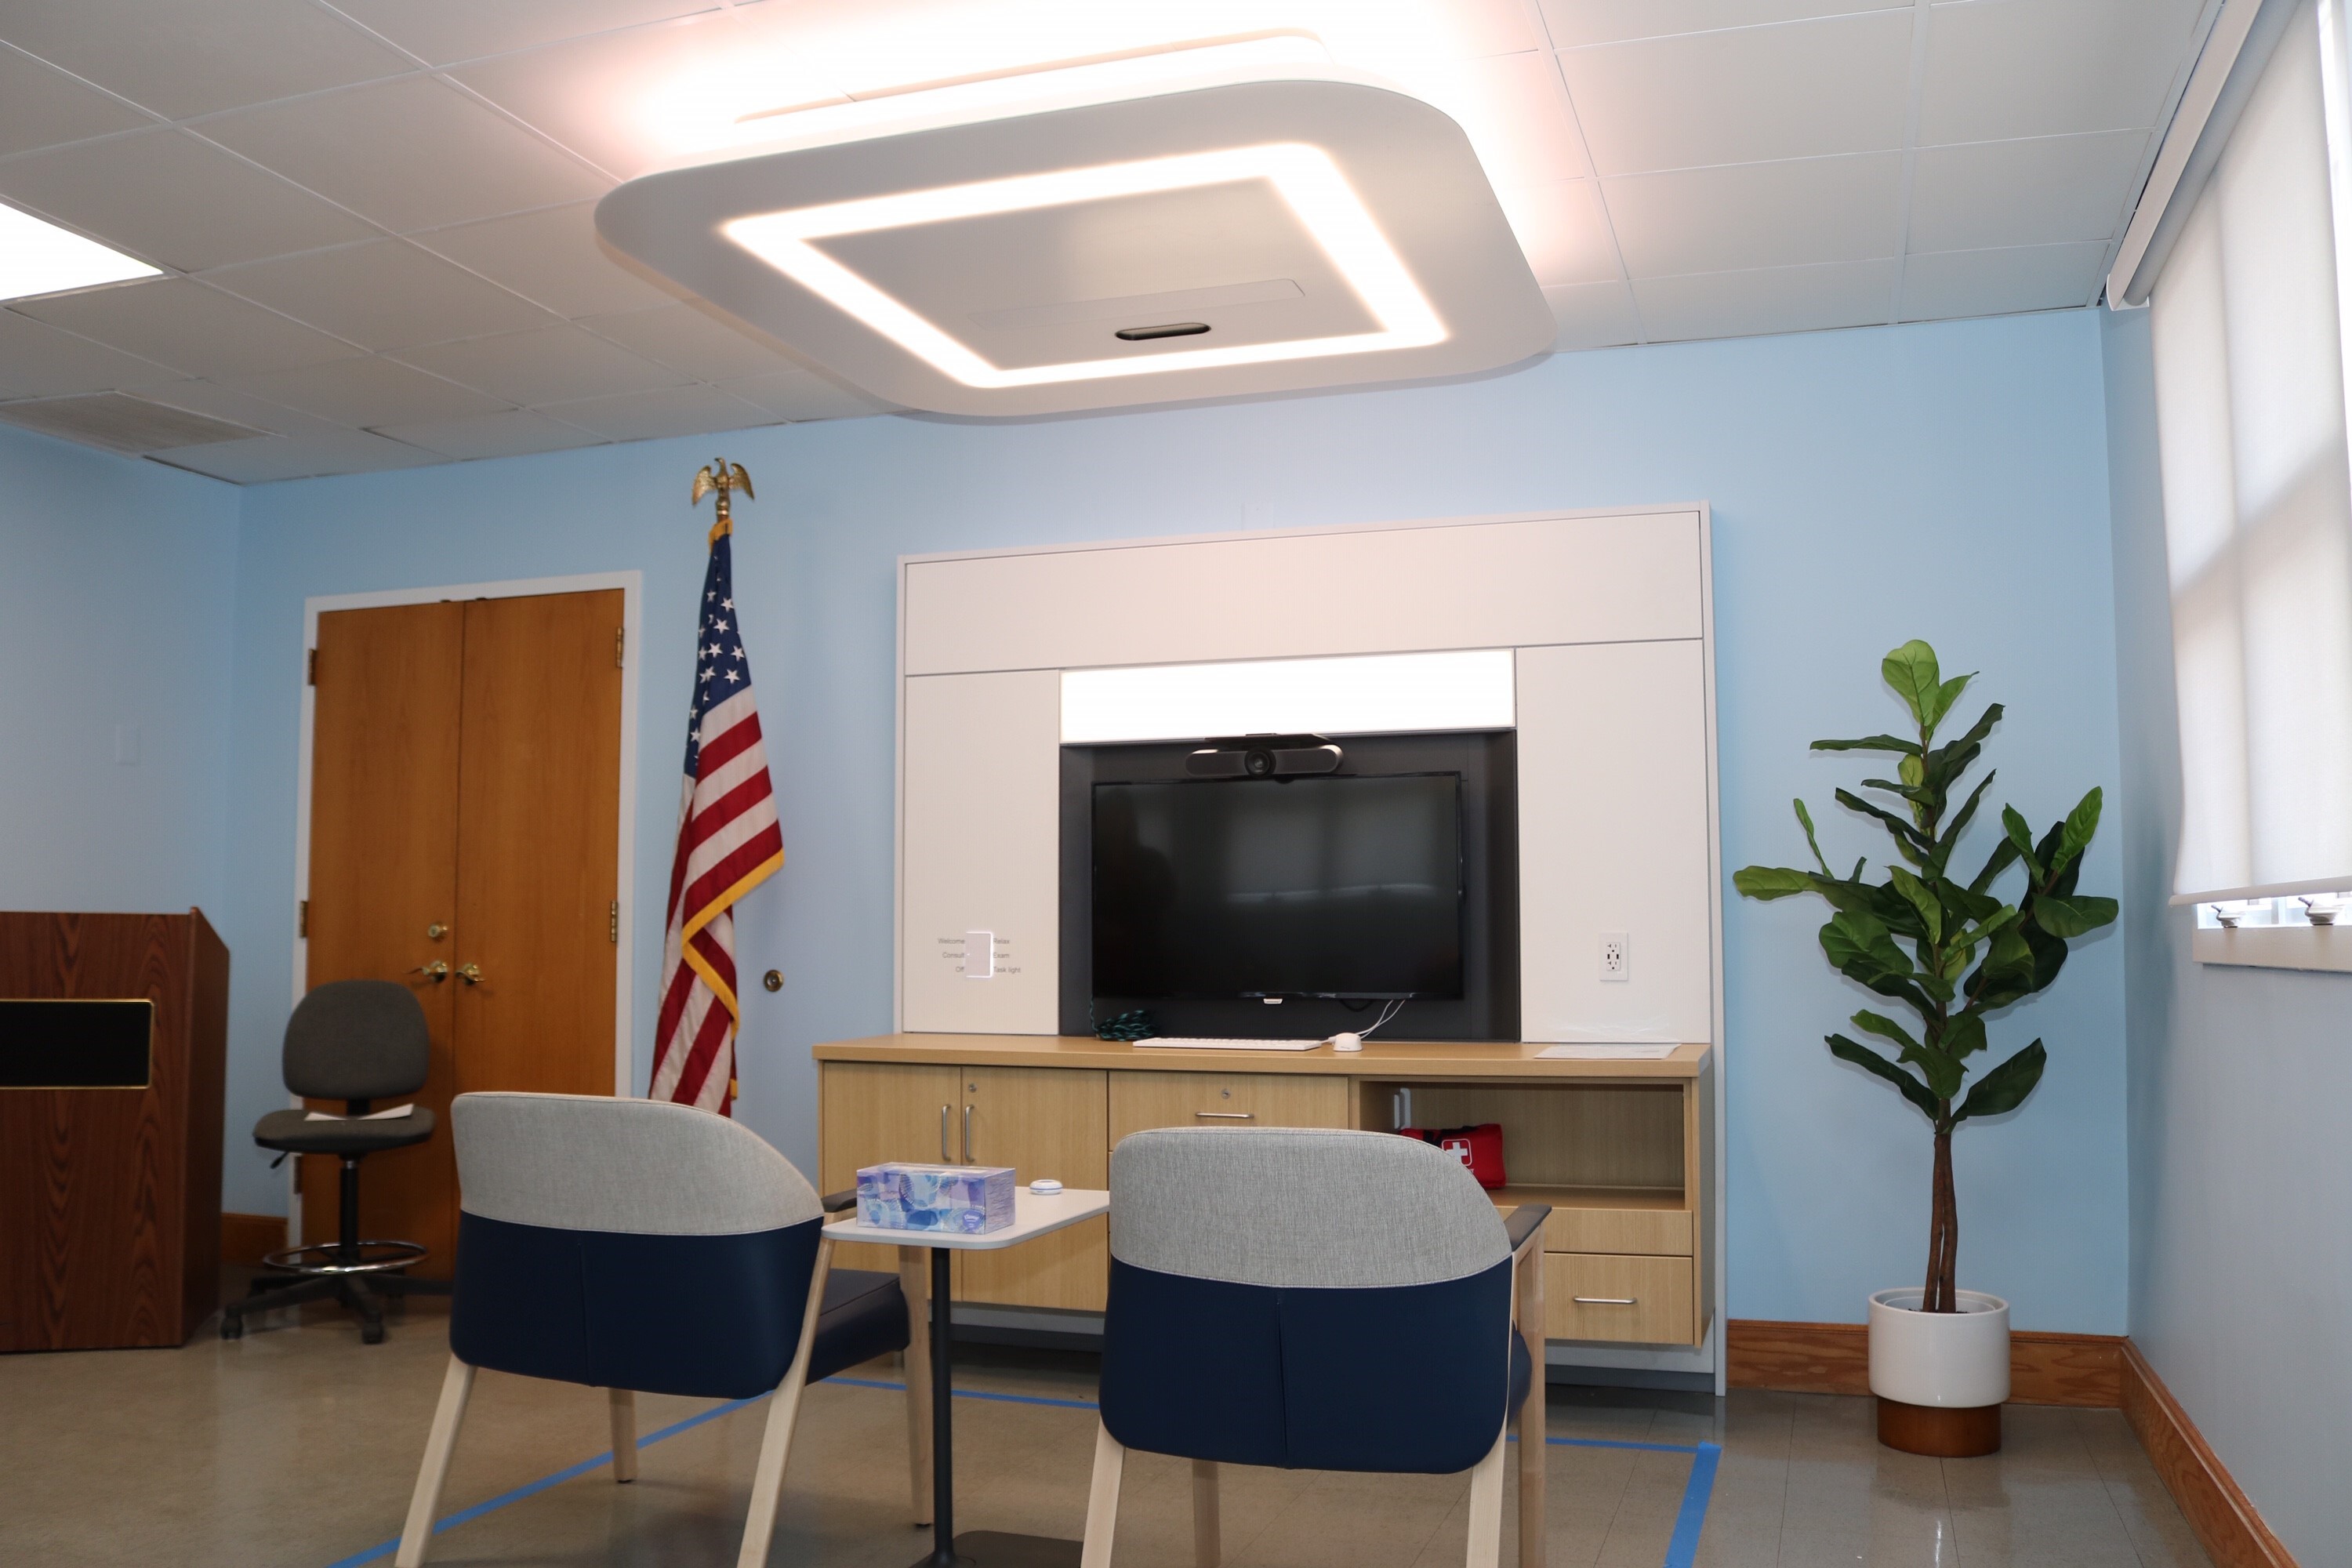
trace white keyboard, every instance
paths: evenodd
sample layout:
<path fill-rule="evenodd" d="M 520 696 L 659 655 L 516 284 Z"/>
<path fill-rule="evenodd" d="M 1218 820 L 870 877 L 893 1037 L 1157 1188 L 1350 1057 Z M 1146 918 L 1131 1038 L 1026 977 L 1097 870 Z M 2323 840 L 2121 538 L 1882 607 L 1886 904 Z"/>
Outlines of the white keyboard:
<path fill-rule="evenodd" d="M 1132 1042 L 1138 1047 L 1202 1049 L 1299 1051 L 1314 1049 L 1326 1044 L 1323 1039 L 1254 1039 L 1156 1037 Z"/>

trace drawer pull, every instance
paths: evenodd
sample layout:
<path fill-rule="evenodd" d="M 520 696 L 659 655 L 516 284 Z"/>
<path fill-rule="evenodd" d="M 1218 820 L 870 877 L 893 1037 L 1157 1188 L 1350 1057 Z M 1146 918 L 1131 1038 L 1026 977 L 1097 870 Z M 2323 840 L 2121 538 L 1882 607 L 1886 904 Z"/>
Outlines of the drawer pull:
<path fill-rule="evenodd" d="M 1254 1120 L 1254 1113 L 1244 1112 L 1228 1112 L 1200 1110 L 1194 1113 L 1196 1119 L 1244 1120 Z"/>
<path fill-rule="evenodd" d="M 1570 1298 L 1575 1304 L 1585 1305 L 1623 1305 L 1630 1306 L 1638 1304 L 1638 1298 L 1604 1298 L 1577 1296 Z"/>

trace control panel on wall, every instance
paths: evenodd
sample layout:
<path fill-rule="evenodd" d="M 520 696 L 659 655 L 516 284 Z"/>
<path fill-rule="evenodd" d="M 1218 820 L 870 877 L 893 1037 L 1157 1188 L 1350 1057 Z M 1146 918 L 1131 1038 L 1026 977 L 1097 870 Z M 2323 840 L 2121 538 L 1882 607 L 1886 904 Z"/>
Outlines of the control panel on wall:
<path fill-rule="evenodd" d="M 1001 976 L 1017 975 L 1023 971 L 1013 954 L 1012 938 L 986 930 L 967 931 L 959 938 L 940 938 L 942 958 L 951 959 L 964 980 L 987 981 Z"/>

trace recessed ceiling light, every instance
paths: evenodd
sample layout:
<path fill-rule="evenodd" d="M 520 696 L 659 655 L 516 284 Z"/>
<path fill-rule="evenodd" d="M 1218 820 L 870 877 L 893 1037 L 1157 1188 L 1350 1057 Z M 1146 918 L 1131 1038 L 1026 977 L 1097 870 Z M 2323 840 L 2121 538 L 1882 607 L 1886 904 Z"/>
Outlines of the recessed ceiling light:
<path fill-rule="evenodd" d="M 18 209 L 0 204 L 0 300 L 59 292 L 141 278 L 161 276 L 161 270 Z"/>
<path fill-rule="evenodd" d="M 1548 351 L 1557 327 L 1466 136 L 1449 116 L 1391 83 L 1339 67 L 1283 59 L 1315 41 L 1283 37 L 1034 72 L 774 116 L 781 136 L 760 146 L 700 155 L 625 184 L 598 204 L 598 230 L 616 251 L 888 403 L 957 415 L 1020 415 L 1485 372 Z"/>

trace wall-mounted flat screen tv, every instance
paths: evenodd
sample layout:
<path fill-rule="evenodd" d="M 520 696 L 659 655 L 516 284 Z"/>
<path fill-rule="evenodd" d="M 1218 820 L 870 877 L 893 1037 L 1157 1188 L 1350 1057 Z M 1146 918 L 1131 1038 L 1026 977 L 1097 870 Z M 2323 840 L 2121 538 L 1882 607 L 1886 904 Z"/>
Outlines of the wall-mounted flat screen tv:
<path fill-rule="evenodd" d="M 1464 995 L 1464 882 L 1461 774 L 1433 773 L 1399 775 L 1096 784 L 1093 796 L 1093 965 L 1096 994 L 1126 998 L 1210 999 L 1278 996 L 1458 999 Z"/>

